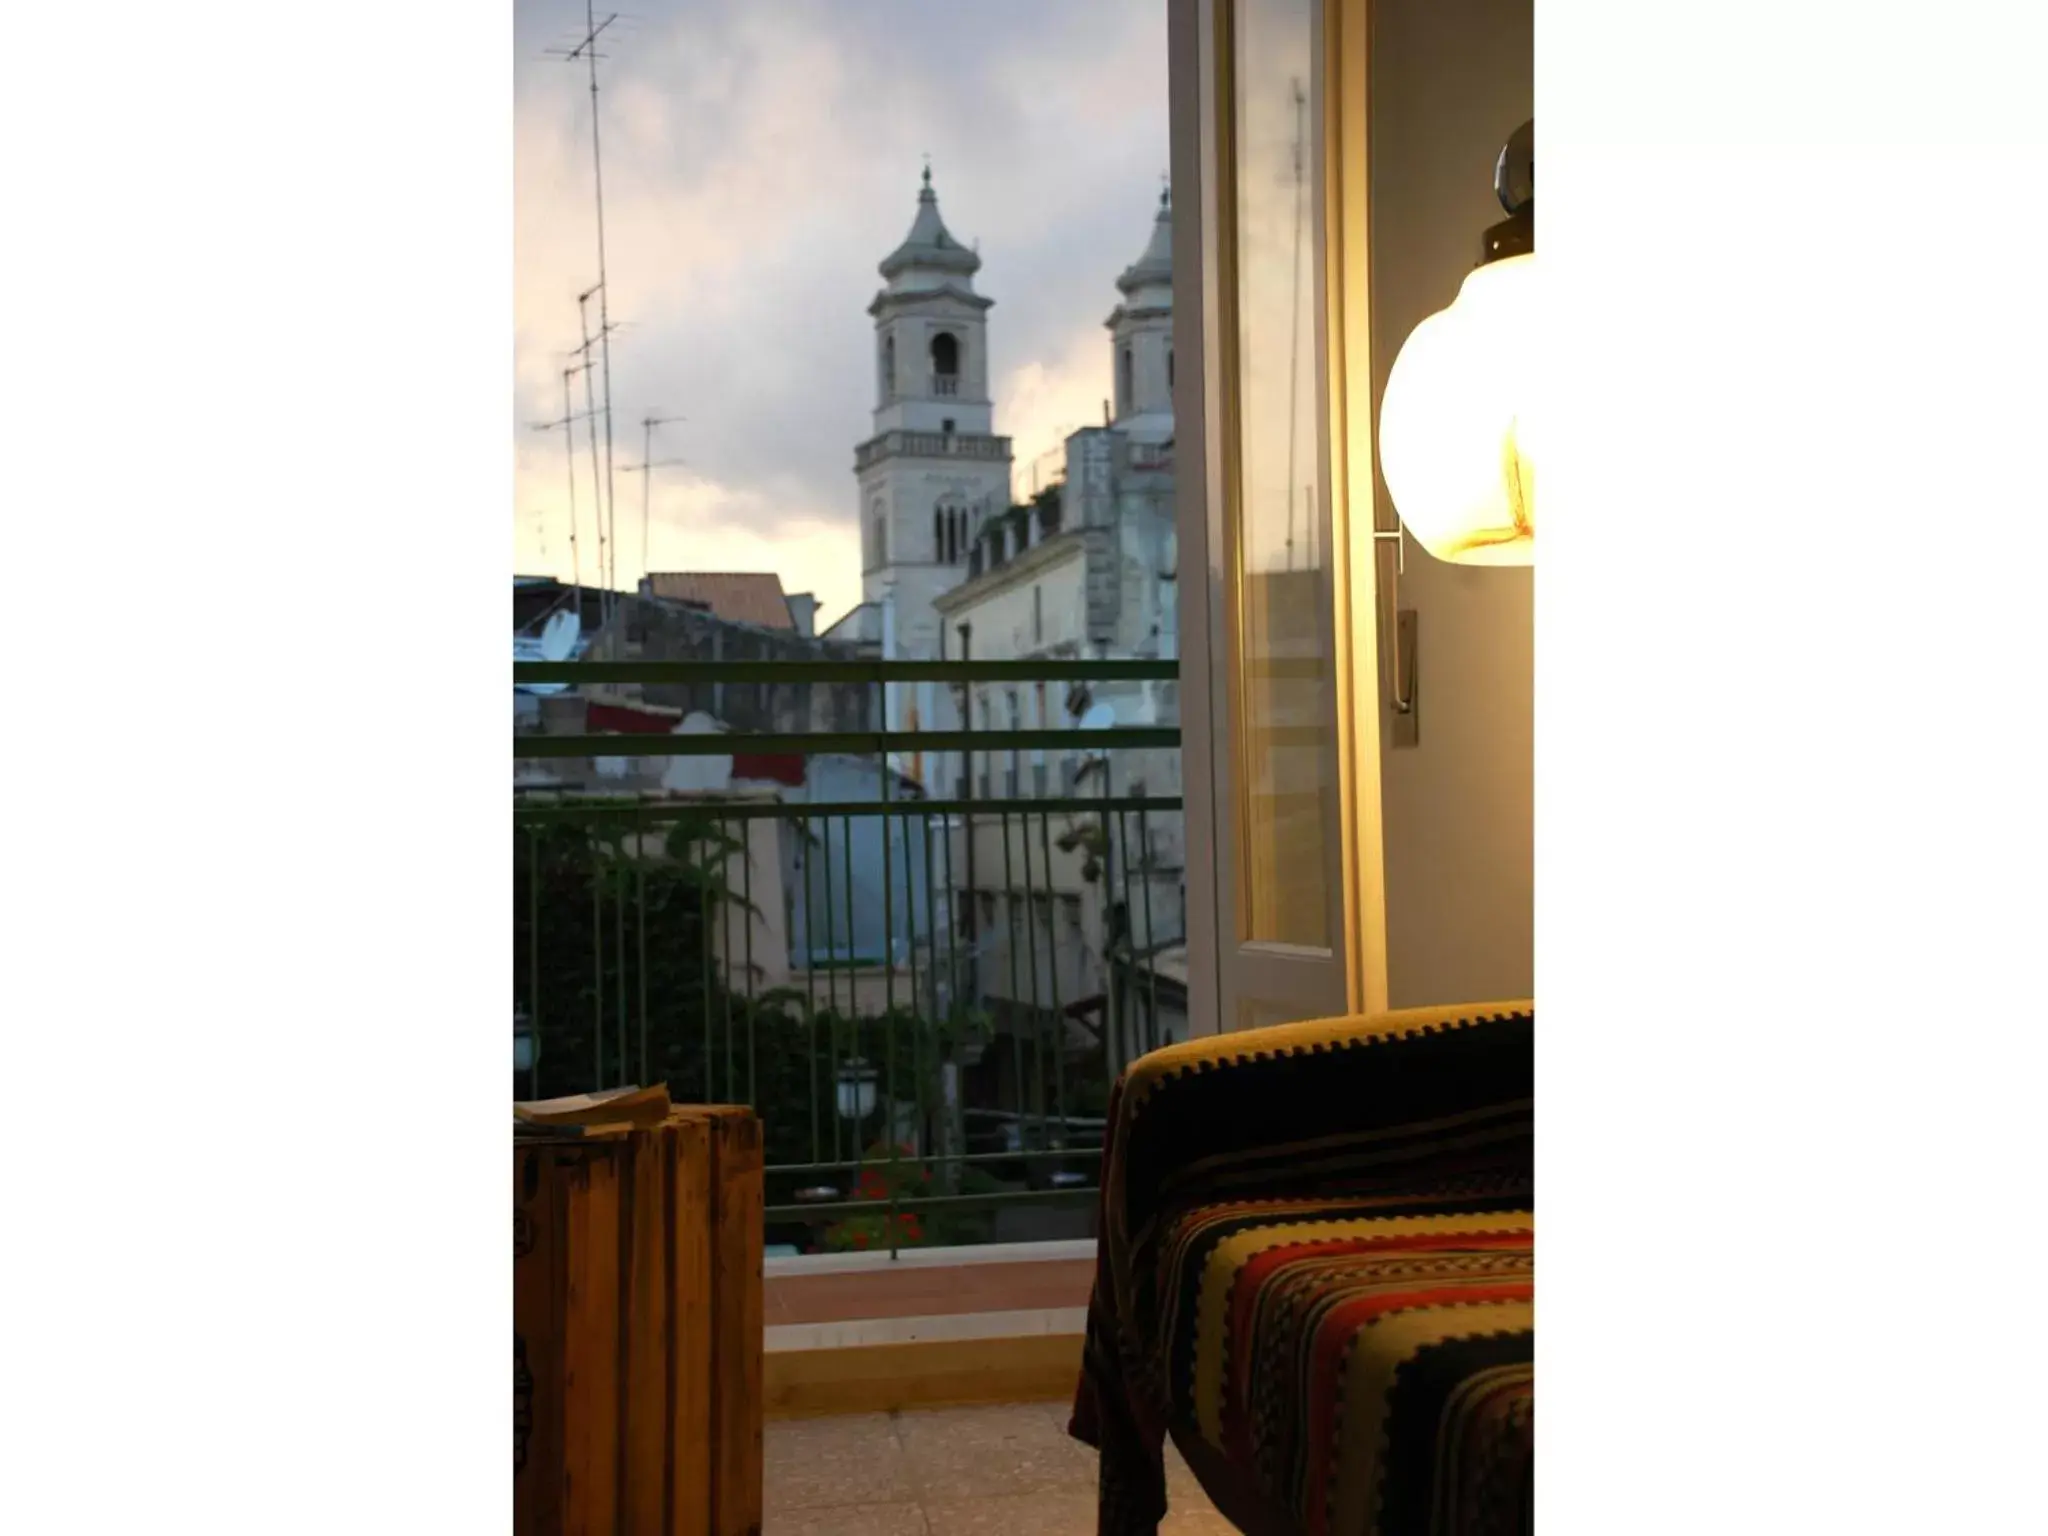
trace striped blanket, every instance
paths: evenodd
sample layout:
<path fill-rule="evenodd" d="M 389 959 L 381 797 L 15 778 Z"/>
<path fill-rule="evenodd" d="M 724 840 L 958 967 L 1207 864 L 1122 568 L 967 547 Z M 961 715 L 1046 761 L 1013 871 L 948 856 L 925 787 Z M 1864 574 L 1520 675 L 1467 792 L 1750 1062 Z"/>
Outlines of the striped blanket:
<path fill-rule="evenodd" d="M 1072 1433 L 1099 1449 L 1101 1536 L 1151 1536 L 1166 1509 L 1162 1446 L 1169 1433 L 1221 1511 L 1254 1536 L 1489 1536 L 1530 1528 L 1533 1419 L 1533 1005 L 1518 1003 L 1415 1011 L 1230 1034 L 1167 1048 L 1134 1063 L 1113 1095 L 1105 1149 L 1098 1267 Z"/>

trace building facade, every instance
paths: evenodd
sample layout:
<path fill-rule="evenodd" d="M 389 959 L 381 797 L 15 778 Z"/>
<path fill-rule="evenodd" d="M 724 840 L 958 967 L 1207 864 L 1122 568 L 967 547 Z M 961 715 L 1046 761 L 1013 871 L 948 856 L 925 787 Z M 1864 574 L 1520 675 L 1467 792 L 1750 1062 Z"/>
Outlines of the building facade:
<path fill-rule="evenodd" d="M 1066 438 L 1064 478 L 1020 506 L 1003 497 L 972 509 L 964 568 L 933 600 L 945 654 L 979 660 L 1173 658 L 1177 633 L 1170 201 L 1163 195 L 1144 250 L 1115 282 L 1122 299 L 1106 320 L 1114 388 L 1111 420 Z M 1009 846 L 1029 828 L 1026 818 L 975 818 L 956 827 L 955 870 L 977 872 L 956 891 L 976 934 L 977 990 L 1011 1017 L 1079 1017 L 1093 1030 L 1117 1029 L 1123 1047 L 1158 1042 L 1156 1022 L 1134 1031 L 1129 996 L 1113 1007 L 1108 995 L 1155 951 L 1185 940 L 1185 838 L 1179 813 L 1098 815 L 1052 811 L 1036 849 Z M 1090 752 L 1087 726 L 1178 724 L 1178 687 L 1172 682 L 1110 682 L 1078 687 L 1042 682 L 1008 682 L 961 689 L 957 701 L 977 730 L 1073 728 L 1073 749 L 945 755 L 924 779 L 932 794 L 992 800 L 1180 794 L 1178 751 Z"/>

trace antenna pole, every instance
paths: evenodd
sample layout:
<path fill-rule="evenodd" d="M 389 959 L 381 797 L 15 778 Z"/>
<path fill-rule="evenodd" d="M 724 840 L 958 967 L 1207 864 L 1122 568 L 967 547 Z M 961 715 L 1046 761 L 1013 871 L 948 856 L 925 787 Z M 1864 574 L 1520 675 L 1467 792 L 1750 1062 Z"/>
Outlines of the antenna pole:
<path fill-rule="evenodd" d="M 651 557 L 651 483 L 653 470 L 666 467 L 680 467 L 687 462 L 679 459 L 656 461 L 651 458 L 652 433 L 655 427 L 683 421 L 684 417 L 659 418 L 651 413 L 641 423 L 644 431 L 643 460 L 638 464 L 623 466 L 623 472 L 643 474 L 642 562 L 644 575 L 651 578 L 654 569 Z"/>
<path fill-rule="evenodd" d="M 643 420 L 643 459 L 638 466 L 627 466 L 627 472 L 642 472 L 646 477 L 643 484 L 642 551 L 643 575 L 651 577 L 654 568 L 651 558 L 651 488 L 652 472 L 655 468 L 680 466 L 684 460 L 653 461 L 651 455 L 652 433 L 656 427 L 686 421 L 685 417 L 660 417 L 650 412 Z"/>
<path fill-rule="evenodd" d="M 587 290 L 578 297 L 579 319 L 583 337 L 581 370 L 585 379 L 586 407 L 591 419 L 591 441 L 593 484 L 599 545 L 598 556 L 601 626 L 609 626 L 612 606 L 611 582 L 608 575 L 610 543 L 608 533 L 604 487 L 601 479 L 597 424 L 598 408 L 595 400 L 593 372 L 590 356 L 592 340 L 588 325 L 587 304 L 593 291 Z"/>
<path fill-rule="evenodd" d="M 578 610 L 580 614 L 580 562 L 577 507 L 575 494 L 574 425 L 577 418 L 572 405 L 571 380 L 577 369 L 574 365 L 563 368 L 562 379 L 564 408 L 562 417 L 556 421 L 534 424 L 534 430 L 547 431 L 562 429 L 565 433 L 565 453 L 569 518 L 569 541 L 572 559 L 572 587 L 577 594 Z M 545 554 L 545 509 L 535 514 L 541 521 L 542 550 Z"/>
<path fill-rule="evenodd" d="M 580 550 L 578 540 L 578 519 L 575 492 L 575 474 L 571 378 L 575 370 L 566 366 L 563 373 L 564 417 L 565 441 L 569 519 L 569 540 L 572 558 L 572 585 L 580 621 L 581 609 Z"/>
<path fill-rule="evenodd" d="M 1296 128 L 1292 151 L 1292 176 L 1295 192 L 1288 412 L 1286 569 L 1291 572 L 1295 566 L 1296 429 L 1299 380 L 1299 359 L 1301 335 L 1301 277 L 1303 224 L 1305 115 L 1306 97 L 1300 79 L 1292 81 L 1292 97 L 1295 108 Z"/>
<path fill-rule="evenodd" d="M 604 424 L 605 514 L 610 555 L 607 577 L 608 593 L 616 587 L 616 542 L 613 452 L 612 385 L 609 347 L 608 278 L 603 198 L 599 100 L 596 42 L 599 32 L 617 18 L 609 14 L 601 26 L 594 15 L 594 0 L 586 0 L 586 35 L 582 49 L 587 55 L 592 112 L 592 138 L 598 267 L 599 329 L 600 358 L 603 372 Z"/>

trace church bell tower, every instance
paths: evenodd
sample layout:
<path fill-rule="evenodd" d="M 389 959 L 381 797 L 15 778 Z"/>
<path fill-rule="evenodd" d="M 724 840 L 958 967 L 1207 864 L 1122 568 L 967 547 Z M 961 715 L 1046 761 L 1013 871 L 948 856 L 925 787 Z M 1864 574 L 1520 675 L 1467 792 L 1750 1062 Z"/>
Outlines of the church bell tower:
<path fill-rule="evenodd" d="M 973 290 L 980 257 L 953 238 L 942 222 L 927 166 L 909 234 L 878 267 L 885 284 L 868 307 L 875 324 L 873 433 L 855 450 L 861 512 L 863 595 L 867 601 L 892 603 L 894 651 L 901 657 L 937 656 L 940 650 L 935 597 L 966 579 L 969 544 L 983 508 L 1007 506 L 1011 463 L 1009 439 L 994 435 L 986 315 L 994 302 Z"/>

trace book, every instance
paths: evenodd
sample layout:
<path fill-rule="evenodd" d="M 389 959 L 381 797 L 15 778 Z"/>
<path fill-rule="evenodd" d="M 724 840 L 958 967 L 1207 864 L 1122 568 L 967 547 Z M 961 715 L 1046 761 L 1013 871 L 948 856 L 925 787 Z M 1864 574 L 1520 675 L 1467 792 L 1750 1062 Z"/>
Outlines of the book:
<path fill-rule="evenodd" d="M 542 1128 L 555 1132 L 622 1126 L 645 1128 L 661 1124 L 669 1117 L 671 1103 L 665 1083 L 646 1088 L 631 1087 L 514 1104 L 515 1134 L 523 1127 Z"/>

